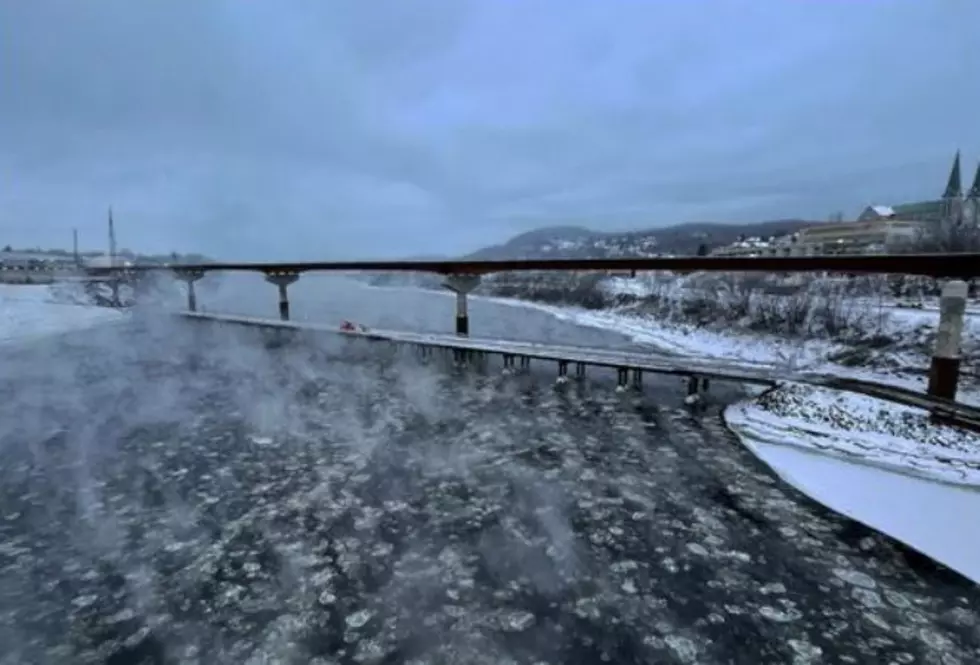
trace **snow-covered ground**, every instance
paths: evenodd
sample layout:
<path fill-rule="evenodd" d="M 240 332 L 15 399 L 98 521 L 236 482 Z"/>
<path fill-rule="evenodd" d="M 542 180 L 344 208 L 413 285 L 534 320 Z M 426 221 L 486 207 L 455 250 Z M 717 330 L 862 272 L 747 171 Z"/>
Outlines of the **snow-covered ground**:
<path fill-rule="evenodd" d="M 798 370 L 805 369 L 843 377 L 868 380 L 924 392 L 927 385 L 927 370 L 931 358 L 907 349 L 881 349 L 875 351 L 875 367 L 851 366 L 835 362 L 830 359 L 847 349 L 844 345 L 827 340 L 817 339 L 801 340 L 777 335 L 743 334 L 708 329 L 691 324 L 661 321 L 629 312 L 612 310 L 598 311 L 497 298 L 492 300 L 530 306 L 550 313 L 556 317 L 580 325 L 616 331 L 631 337 L 634 341 L 671 354 L 769 364 L 782 368 Z M 938 325 L 938 309 L 913 309 L 893 307 L 883 319 L 884 331 L 902 339 L 911 339 Z M 980 407 L 980 385 L 963 385 L 956 400 Z M 971 309 L 964 325 L 964 337 L 980 335 L 980 310 Z"/>
<path fill-rule="evenodd" d="M 631 337 L 635 342 L 648 345 L 673 354 L 786 365 L 791 365 L 797 368 L 813 368 L 829 354 L 838 349 L 839 345 L 817 340 L 801 345 L 798 341 L 783 338 L 741 335 L 728 335 L 689 324 L 663 323 L 651 318 L 635 316 L 614 311 L 598 311 L 538 304 L 532 305 L 550 312 L 556 317 L 581 325 L 618 331 Z"/>
<path fill-rule="evenodd" d="M 888 534 L 980 583 L 980 533 L 972 527 L 980 510 L 980 436 L 961 429 L 931 423 L 927 412 L 866 396 L 834 390 L 790 384 L 763 395 L 728 407 L 724 415 L 728 424 L 744 444 L 789 483 L 830 508 Z"/>
<path fill-rule="evenodd" d="M 966 430 L 931 423 L 927 411 L 886 402 L 875 398 L 835 390 L 790 384 L 756 398 L 728 407 L 725 418 L 734 430 L 754 441 L 799 448 L 858 463 L 871 464 L 897 472 L 947 483 L 980 488 L 980 437 Z"/>
<path fill-rule="evenodd" d="M 2 284 L 0 288 L 0 343 L 13 342 L 89 328 L 125 320 L 126 314 L 118 310 L 107 308 L 65 303 L 49 285 L 16 285 Z"/>
<path fill-rule="evenodd" d="M 492 300 L 533 307 L 548 312 L 561 319 L 585 326 L 614 330 L 629 335 L 634 341 L 676 354 L 770 363 L 779 365 L 790 363 L 799 368 L 814 368 L 826 364 L 828 356 L 845 348 L 840 344 L 825 340 L 812 339 L 805 342 L 776 335 L 738 334 L 711 330 L 691 324 L 659 321 L 651 317 L 639 316 L 627 311 L 608 310 L 598 311 L 566 306 L 557 306 L 493 297 Z M 883 321 L 886 331 L 907 337 L 918 334 L 922 330 L 938 324 L 938 310 L 891 307 Z M 980 310 L 970 313 L 965 322 L 964 335 L 980 335 Z M 840 367 L 845 372 L 850 368 Z M 916 361 L 921 358 L 907 358 Z"/>
<path fill-rule="evenodd" d="M 827 507 L 889 535 L 980 584 L 980 530 L 976 529 L 976 516 L 980 514 L 980 492 L 972 489 L 941 484 L 871 466 L 851 462 L 789 446 L 772 444 L 741 437 L 744 444 L 787 482 Z"/>

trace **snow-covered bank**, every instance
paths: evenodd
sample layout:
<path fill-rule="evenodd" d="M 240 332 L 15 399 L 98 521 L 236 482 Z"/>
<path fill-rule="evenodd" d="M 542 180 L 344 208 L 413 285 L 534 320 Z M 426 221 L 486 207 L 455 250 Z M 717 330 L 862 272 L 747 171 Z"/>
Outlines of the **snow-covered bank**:
<path fill-rule="evenodd" d="M 744 361 L 802 368 L 810 368 L 820 363 L 830 354 L 840 349 L 840 345 L 822 340 L 812 340 L 803 345 L 799 341 L 774 336 L 770 337 L 726 334 L 689 324 L 665 324 L 650 318 L 630 315 L 611 310 L 597 311 L 532 303 L 531 306 L 550 312 L 558 318 L 580 325 L 620 332 L 630 336 L 636 343 L 649 345 L 653 349 L 671 354 Z M 509 301 L 516 304 L 523 301 Z"/>
<path fill-rule="evenodd" d="M 730 406 L 726 411 L 726 418 L 731 428 L 750 440 L 803 449 L 856 463 L 868 464 L 931 480 L 980 488 L 980 436 L 962 429 L 931 423 L 927 411 L 894 404 L 867 396 L 808 386 L 790 384 L 766 393 L 762 396 Z"/>
<path fill-rule="evenodd" d="M 583 326 L 614 331 L 629 336 L 633 341 L 661 352 L 677 355 L 770 364 L 780 368 L 814 371 L 843 377 L 867 380 L 909 389 L 925 392 L 930 358 L 909 348 L 887 347 L 868 351 L 867 365 L 854 365 L 853 350 L 845 344 L 824 339 L 797 339 L 776 335 L 738 333 L 713 330 L 691 324 L 665 323 L 652 318 L 614 310 L 596 311 L 573 307 L 557 306 L 504 298 L 489 298 L 497 302 L 546 311 L 559 319 Z M 936 327 L 939 313 L 930 310 L 900 309 L 896 315 L 888 318 L 888 330 L 897 337 L 912 338 Z M 968 378 L 963 381 L 956 400 L 980 407 L 980 384 Z M 980 337 L 980 316 L 967 317 L 963 336 Z"/>
<path fill-rule="evenodd" d="M 17 342 L 45 336 L 80 330 L 125 321 L 127 314 L 119 310 L 89 305 L 67 304 L 60 299 L 48 285 L 0 285 L 0 343 Z"/>
<path fill-rule="evenodd" d="M 946 485 L 866 465 L 849 462 L 800 448 L 754 440 L 740 432 L 741 441 L 788 483 L 827 507 L 886 534 L 975 581 L 980 583 L 980 532 L 975 527 L 975 516 L 980 514 L 980 490 Z"/>

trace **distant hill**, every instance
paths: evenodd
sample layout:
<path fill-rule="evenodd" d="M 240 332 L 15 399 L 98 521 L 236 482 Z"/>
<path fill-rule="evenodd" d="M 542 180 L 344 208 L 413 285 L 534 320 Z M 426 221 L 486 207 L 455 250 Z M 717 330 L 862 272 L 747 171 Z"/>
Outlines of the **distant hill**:
<path fill-rule="evenodd" d="M 666 254 L 682 255 L 695 253 L 703 242 L 710 249 L 735 242 L 741 236 L 758 236 L 765 237 L 791 233 L 819 223 L 800 219 L 785 219 L 746 224 L 690 223 L 662 228 L 620 232 L 601 232 L 575 226 L 548 227 L 521 234 L 502 244 L 481 249 L 465 256 L 466 259 L 491 260 L 545 258 L 582 258 L 645 257 Z"/>
<path fill-rule="evenodd" d="M 800 219 L 785 219 L 754 223 L 732 224 L 702 222 L 677 225 L 663 228 L 617 232 L 595 231 L 581 226 L 563 226 L 545 227 L 520 234 L 501 244 L 483 248 L 459 258 L 466 260 L 494 260 L 584 258 L 636 258 L 663 255 L 695 255 L 703 242 L 709 249 L 730 244 L 743 237 L 767 237 L 788 234 L 821 223 Z M 424 274 L 387 273 L 366 275 L 361 279 L 375 286 L 412 286 L 437 288 L 441 282 L 439 276 Z M 417 256 L 405 260 L 443 260 L 451 257 Z"/>
<path fill-rule="evenodd" d="M 586 245 L 596 236 L 597 232 L 579 226 L 556 226 L 538 229 L 515 236 L 504 244 L 487 247 L 467 255 L 465 258 L 476 259 L 511 258 L 530 258 L 543 252 L 567 250 L 580 245 Z"/>

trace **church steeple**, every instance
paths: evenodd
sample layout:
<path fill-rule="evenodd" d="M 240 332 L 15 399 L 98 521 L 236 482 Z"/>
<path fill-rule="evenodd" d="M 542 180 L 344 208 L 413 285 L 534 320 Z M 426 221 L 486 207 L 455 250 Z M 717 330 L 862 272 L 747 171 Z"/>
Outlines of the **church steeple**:
<path fill-rule="evenodd" d="M 942 197 L 943 200 L 959 200 L 962 196 L 961 172 L 960 165 L 960 153 L 959 149 L 956 153 L 945 192 Z"/>
<path fill-rule="evenodd" d="M 978 163 L 976 173 L 970 190 L 967 195 L 967 199 L 977 202 L 980 202 L 980 163 Z"/>

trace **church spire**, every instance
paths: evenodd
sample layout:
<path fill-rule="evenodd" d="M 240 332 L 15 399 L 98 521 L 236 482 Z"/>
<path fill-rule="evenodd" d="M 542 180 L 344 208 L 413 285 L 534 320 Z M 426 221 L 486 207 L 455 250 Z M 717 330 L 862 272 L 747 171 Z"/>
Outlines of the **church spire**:
<path fill-rule="evenodd" d="M 942 198 L 945 200 L 952 200 L 962 198 L 961 172 L 960 165 L 960 153 L 959 149 L 956 153 L 945 191 Z"/>
<path fill-rule="evenodd" d="M 967 198 L 973 201 L 980 202 L 980 163 L 978 163 L 976 173 L 971 188 L 967 194 Z"/>

